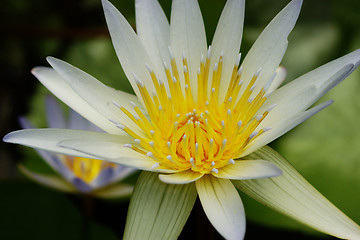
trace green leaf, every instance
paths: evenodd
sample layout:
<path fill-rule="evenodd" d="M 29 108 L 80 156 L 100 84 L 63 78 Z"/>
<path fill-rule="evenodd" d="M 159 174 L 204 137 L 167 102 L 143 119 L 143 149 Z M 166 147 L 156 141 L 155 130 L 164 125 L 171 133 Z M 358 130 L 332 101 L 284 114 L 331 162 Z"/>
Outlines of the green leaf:
<path fill-rule="evenodd" d="M 77 208 L 75 203 L 83 200 L 73 196 L 70 197 L 59 192 L 47 189 L 31 182 L 19 181 L 8 181 L 0 181 L 0 193 L 1 197 L 0 204 L 0 210 L 1 214 L 0 221 L 0 239 L 12 240 L 25 239 L 48 240 L 59 240 L 100 239 L 113 240 L 117 239 L 114 233 L 108 228 L 97 223 L 90 218 L 82 214 L 81 206 Z"/>
<path fill-rule="evenodd" d="M 297 172 L 295 168 L 280 155 L 269 147 L 265 147 L 247 156 L 250 159 L 266 159 L 277 165 L 283 172 L 281 176 L 270 178 L 249 180 L 237 181 L 233 181 L 235 186 L 253 198 L 261 203 L 295 219 L 317 230 L 337 237 L 349 239 L 358 239 L 360 236 L 360 227 L 350 219 L 325 198 Z"/>
<path fill-rule="evenodd" d="M 181 231 L 185 224 L 197 197 L 196 189 L 194 183 L 180 185 L 170 184 L 166 184 L 160 181 L 157 173 L 147 172 L 142 172 L 134 189 L 130 203 L 128 215 L 125 228 L 124 239 L 152 239 L 156 240 L 165 239 L 177 239 Z"/>

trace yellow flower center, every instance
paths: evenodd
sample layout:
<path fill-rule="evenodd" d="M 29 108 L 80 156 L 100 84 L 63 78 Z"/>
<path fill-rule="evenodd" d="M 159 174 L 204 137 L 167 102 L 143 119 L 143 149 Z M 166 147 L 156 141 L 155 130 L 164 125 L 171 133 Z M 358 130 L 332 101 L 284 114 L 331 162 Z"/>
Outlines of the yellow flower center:
<path fill-rule="evenodd" d="M 239 69 L 240 54 L 234 66 L 229 86 L 223 101 L 219 101 L 219 88 L 223 65 L 223 56 L 221 55 L 218 62 L 213 69 L 211 78 L 209 72 L 210 66 L 210 50 L 207 57 L 202 58 L 197 74 L 197 89 L 191 89 L 188 61 L 183 56 L 183 72 L 185 81 L 183 90 L 179 81 L 180 77 L 176 62 L 170 50 L 171 62 L 171 69 L 164 64 L 164 68 L 169 86 L 169 95 L 163 83 L 159 81 L 152 70 L 148 67 L 155 89 L 151 96 L 143 83 L 135 77 L 139 91 L 148 113 L 150 120 L 143 114 L 135 104 L 132 105 L 138 116 L 134 116 L 125 108 L 115 103 L 132 121 L 136 123 L 143 132 L 143 135 L 136 133 L 126 126 L 119 124 L 117 125 L 135 139 L 136 145 L 126 144 L 127 146 L 158 161 L 152 168 L 184 170 L 191 170 L 205 174 L 218 171 L 221 167 L 235 163 L 233 159 L 240 155 L 246 146 L 269 128 L 264 128 L 258 131 L 254 131 L 271 109 L 271 107 L 260 115 L 255 115 L 263 104 L 269 95 L 268 89 L 273 78 L 257 93 L 253 93 L 260 70 L 255 74 L 247 86 L 243 86 L 241 78 L 242 69 Z"/>
<path fill-rule="evenodd" d="M 85 158 L 80 157 L 64 156 L 63 161 L 66 167 L 77 177 L 83 180 L 84 182 L 89 183 L 96 179 L 102 170 L 106 168 L 112 167 L 116 167 L 118 165 L 101 160 Z"/>

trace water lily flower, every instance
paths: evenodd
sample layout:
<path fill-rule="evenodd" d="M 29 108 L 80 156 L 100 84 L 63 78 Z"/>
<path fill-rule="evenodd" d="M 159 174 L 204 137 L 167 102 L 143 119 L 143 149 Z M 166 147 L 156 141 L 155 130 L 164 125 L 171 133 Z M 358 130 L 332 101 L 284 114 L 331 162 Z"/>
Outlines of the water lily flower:
<path fill-rule="evenodd" d="M 200 9 L 196 0 L 173 0 L 170 25 L 158 1 L 154 0 L 136 0 L 136 33 L 117 9 L 108 0 L 103 0 L 105 15 L 114 47 L 123 69 L 135 92 L 136 96 L 109 88 L 88 74 L 69 64 L 53 57 L 47 59 L 52 68 L 40 67 L 34 69 L 33 74 L 51 91 L 63 101 L 106 132 L 99 133 L 70 130 L 49 129 L 16 131 L 5 136 L 4 141 L 81 157 L 102 159 L 144 170 L 137 181 L 130 205 L 123 239 L 177 239 L 198 195 L 207 217 L 220 234 L 227 239 L 243 239 L 245 232 L 245 218 L 244 209 L 237 188 L 264 204 L 322 232 L 342 238 L 360 239 L 360 228 L 311 186 L 285 159 L 265 145 L 282 135 L 329 105 L 331 101 L 310 107 L 325 93 L 348 76 L 360 64 L 360 49 L 320 67 L 279 88 L 285 77 L 285 70 L 279 66 L 288 44 L 287 37 L 295 24 L 302 4 L 302 0 L 293 0 L 270 22 L 242 61 L 239 53 L 244 19 L 244 0 L 227 0 L 210 47 L 208 47 Z"/>
<path fill-rule="evenodd" d="M 97 197 L 109 198 L 120 197 L 127 197 L 132 193 L 133 187 L 132 185 L 119 182 L 134 173 L 136 169 L 123 166 L 109 162 L 95 159 L 56 154 L 41 150 L 37 150 L 38 153 L 51 168 L 61 176 L 35 173 L 23 165 L 19 165 L 19 169 L 27 176 L 31 179 L 43 185 L 62 191 L 73 193 L 77 193 L 90 194 Z M 53 97 L 49 96 L 46 99 L 46 111 L 48 126 L 52 128 L 74 129 L 103 132 L 99 128 L 88 121 L 71 109 L 69 115 L 69 120 L 67 121 L 61 108 Z M 24 129 L 35 128 L 26 118 L 20 118 L 20 123 Z"/>

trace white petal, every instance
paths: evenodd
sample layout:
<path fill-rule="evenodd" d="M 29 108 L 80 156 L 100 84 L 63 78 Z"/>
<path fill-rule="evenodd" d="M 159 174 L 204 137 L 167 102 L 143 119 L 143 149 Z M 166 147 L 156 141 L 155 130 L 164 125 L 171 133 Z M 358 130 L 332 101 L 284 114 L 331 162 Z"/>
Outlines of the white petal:
<path fill-rule="evenodd" d="M 47 96 L 46 99 L 45 103 L 46 105 L 46 112 L 48 127 L 53 128 L 67 128 L 64 115 L 62 110 L 60 106 L 56 100 L 51 96 Z"/>
<path fill-rule="evenodd" d="M 160 181 L 157 174 L 148 172 L 142 172 L 135 186 L 130 203 L 123 239 L 125 240 L 144 239 L 177 239 L 180 234 L 182 229 L 185 224 L 197 197 L 196 190 L 193 183 L 180 185 L 172 184 L 166 184 Z"/>
<path fill-rule="evenodd" d="M 115 163 L 138 169 L 150 171 L 155 172 L 170 173 L 177 172 L 177 170 L 172 170 L 160 165 L 161 166 L 154 168 L 153 166 L 158 163 L 151 158 L 138 152 L 134 150 L 124 146 L 124 140 L 116 138 L 118 136 L 108 136 L 104 135 L 103 137 L 93 136 L 90 135 L 85 138 L 84 137 L 78 138 L 74 138 L 67 140 L 60 141 L 58 144 L 59 147 L 70 149 L 82 153 L 91 155 L 93 158 L 105 160 Z"/>
<path fill-rule="evenodd" d="M 160 172 L 167 173 L 178 172 L 175 170 L 170 170 L 161 166 L 156 168 L 152 168 L 157 162 L 151 158 L 144 155 L 124 146 L 123 142 L 118 139 L 111 137 L 98 138 L 96 137 L 92 138 L 88 136 L 86 139 L 80 138 L 75 138 L 68 140 L 64 140 L 59 142 L 58 146 L 64 148 L 70 149 L 93 156 L 93 158 L 105 160 L 115 163 L 138 169 L 150 171 L 155 172 Z"/>
<path fill-rule="evenodd" d="M 117 185 L 113 185 L 100 189 L 99 189 L 91 193 L 93 195 L 97 197 L 104 198 L 115 198 L 126 197 L 130 196 L 133 190 L 133 186 L 132 185 L 122 184 L 115 184 Z"/>
<path fill-rule="evenodd" d="M 19 165 L 19 168 L 22 173 L 34 181 L 39 183 L 45 186 L 66 192 L 76 192 L 76 190 L 71 184 L 56 176 L 52 175 L 48 175 L 35 173 L 28 169 L 22 165 Z"/>
<path fill-rule="evenodd" d="M 136 96 L 123 92 L 121 93 L 103 84 L 90 75 L 75 67 L 61 60 L 49 57 L 47 59 L 51 65 L 64 79 L 79 96 L 97 111 L 109 120 L 115 120 L 125 125 L 130 128 L 138 134 L 143 134 L 143 131 L 123 112 L 114 104 L 114 102 L 122 106 L 134 114 L 136 114 L 131 105 L 131 101 L 137 101 Z"/>
<path fill-rule="evenodd" d="M 218 173 L 212 172 L 212 175 L 216 177 L 228 179 L 244 180 L 249 179 L 262 178 L 275 177 L 281 175 L 281 170 L 274 164 L 268 161 L 262 160 L 236 160 L 234 164 L 230 164 L 224 167 L 218 169 Z"/>
<path fill-rule="evenodd" d="M 272 162 L 281 168 L 283 172 L 281 176 L 274 178 L 270 178 L 240 181 L 233 181 L 234 185 L 258 201 L 313 228 L 317 230 L 340 238 L 349 239 L 360 239 L 360 227 L 332 204 L 302 177 L 288 162 L 272 149 L 267 146 L 248 156 L 248 158 L 255 159 L 266 159 Z"/>
<path fill-rule="evenodd" d="M 279 66 L 276 70 L 276 75 L 273 81 L 272 82 L 271 86 L 270 86 L 268 91 L 272 91 L 276 89 L 282 84 L 286 77 L 287 73 L 287 71 L 285 67 Z"/>
<path fill-rule="evenodd" d="M 299 113 L 296 115 L 289 118 L 284 118 L 271 126 L 271 130 L 268 131 L 261 135 L 256 139 L 252 142 L 247 145 L 244 152 L 238 157 L 246 156 L 247 155 L 262 147 L 276 139 L 284 134 L 304 121 L 330 105 L 334 101 L 327 101 L 312 108 L 306 111 Z"/>
<path fill-rule="evenodd" d="M 109 122 L 106 118 L 99 113 L 79 96 L 65 81 L 60 75 L 56 73 L 56 71 L 50 68 L 44 67 L 37 67 L 32 70 L 32 72 L 44 86 L 48 88 L 53 94 L 66 104 L 86 118 L 90 121 L 104 130 L 108 132 L 119 134 L 124 134 L 124 132 L 116 127 L 113 123 Z"/>
<path fill-rule="evenodd" d="M 26 129 L 12 132 L 6 135 L 3 139 L 3 141 L 10 143 L 20 144 L 26 146 L 48 151 L 66 155 L 78 156 L 81 157 L 90 158 L 94 156 L 92 156 L 68 149 L 61 148 L 56 145 L 61 141 L 65 139 L 78 137 L 79 138 L 83 135 L 85 139 L 89 135 L 96 134 L 100 134 L 101 137 L 104 133 L 87 132 L 79 130 L 59 129 Z M 119 136 L 115 136 L 117 137 L 122 138 Z"/>
<path fill-rule="evenodd" d="M 172 4 L 170 32 L 170 45 L 173 53 L 176 60 L 182 86 L 184 90 L 184 79 L 182 59 L 184 53 L 189 63 L 189 70 L 192 92 L 195 99 L 197 99 L 197 72 L 200 65 L 201 56 L 206 54 L 207 48 L 205 30 L 198 2 L 193 0 L 174 0 Z"/>
<path fill-rule="evenodd" d="M 203 176 L 205 174 L 198 173 L 200 172 L 195 172 L 191 170 L 186 170 L 188 171 L 183 171 L 178 173 L 170 174 L 160 174 L 159 176 L 160 180 L 166 183 L 171 184 L 185 184 L 196 181 L 197 180 Z"/>
<path fill-rule="evenodd" d="M 36 151 L 49 166 L 55 171 L 59 173 L 66 179 L 70 182 L 73 177 L 73 176 L 72 172 L 67 169 L 63 164 L 61 158 L 61 156 L 54 154 L 53 153 L 37 149 L 35 149 Z M 36 128 L 25 118 L 20 118 L 19 121 L 22 128 L 27 129 L 31 129 Z"/>
<path fill-rule="evenodd" d="M 170 57 L 168 47 L 170 44 L 170 28 L 169 23 L 158 1 L 154 0 L 136 0 L 135 2 L 136 12 L 136 28 L 137 34 L 148 54 L 151 58 L 153 62 L 156 69 L 155 73 L 158 77 L 164 81 L 166 77 L 164 73 L 164 69 L 163 62 L 170 66 Z"/>
<path fill-rule="evenodd" d="M 223 67 L 219 92 L 219 101 L 223 101 L 230 82 L 232 71 L 238 55 L 242 38 L 244 17 L 245 1 L 243 0 L 228 0 L 223 10 L 216 29 L 211 46 L 211 69 L 219 60 L 222 51 L 224 55 L 223 58 Z M 210 71 L 210 80 L 212 75 L 212 71 Z"/>
<path fill-rule="evenodd" d="M 296 79 L 282 87 L 273 93 L 258 112 L 262 112 L 275 103 L 277 105 L 264 120 L 262 124 L 265 126 L 270 126 L 273 122 L 277 122 L 285 116 L 290 116 L 306 109 L 309 107 L 328 91 L 339 83 L 352 73 L 360 63 L 360 49 L 355 51 L 340 58 L 326 64 Z"/>
<path fill-rule="evenodd" d="M 262 69 L 256 83 L 256 88 L 253 93 L 256 93 L 270 79 L 279 65 L 285 53 L 288 43 L 287 38 L 294 26 L 298 17 L 302 4 L 302 0 L 293 0 L 275 17 L 263 31 L 250 50 L 244 60 L 243 65 L 243 70 L 241 78 L 244 80 L 244 87 L 248 83 L 260 67 Z M 245 88 L 242 89 L 243 92 Z"/>
<path fill-rule="evenodd" d="M 208 218 L 217 231 L 226 239 L 243 239 L 245 232 L 245 215 L 243 205 L 239 195 L 237 191 L 230 180 L 217 178 L 210 175 L 206 175 L 195 182 L 199 197 L 205 212 Z"/>
<path fill-rule="evenodd" d="M 153 70 L 154 68 L 152 62 L 139 38 L 134 31 L 130 25 L 122 15 L 110 2 L 106 0 L 102 0 L 102 2 L 107 23 L 115 50 L 122 67 L 134 90 L 136 94 L 142 102 L 140 93 L 137 87 L 135 79 L 133 75 L 134 74 L 144 83 L 147 89 L 151 93 L 154 89 L 154 88 L 149 72 L 146 67 L 147 63 Z"/>

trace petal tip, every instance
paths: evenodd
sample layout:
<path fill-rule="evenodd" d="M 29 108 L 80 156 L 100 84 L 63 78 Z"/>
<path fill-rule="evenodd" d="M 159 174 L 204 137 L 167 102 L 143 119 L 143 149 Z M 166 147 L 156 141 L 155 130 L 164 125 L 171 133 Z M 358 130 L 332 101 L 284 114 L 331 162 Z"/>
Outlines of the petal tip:
<path fill-rule="evenodd" d="M 13 132 L 6 134 L 3 138 L 2 140 L 7 143 L 11 143 L 11 137 Z"/>

